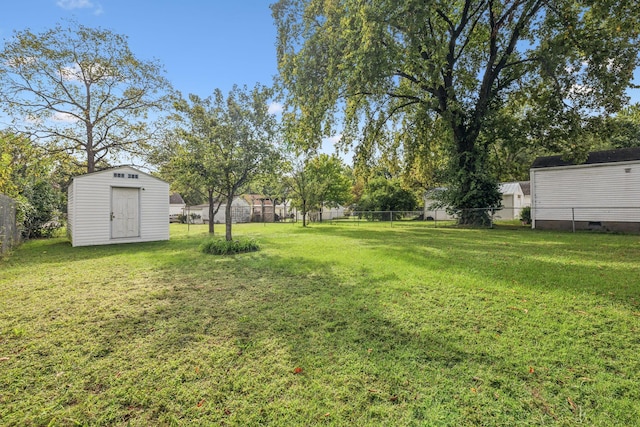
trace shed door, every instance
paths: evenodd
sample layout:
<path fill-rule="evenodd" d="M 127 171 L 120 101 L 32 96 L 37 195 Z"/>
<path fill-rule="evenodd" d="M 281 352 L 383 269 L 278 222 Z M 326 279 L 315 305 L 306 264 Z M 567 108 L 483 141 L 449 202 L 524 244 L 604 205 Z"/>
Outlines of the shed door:
<path fill-rule="evenodd" d="M 139 188 L 123 188 L 113 187 L 112 192 L 111 234 L 111 238 L 116 238 L 139 237 Z"/>

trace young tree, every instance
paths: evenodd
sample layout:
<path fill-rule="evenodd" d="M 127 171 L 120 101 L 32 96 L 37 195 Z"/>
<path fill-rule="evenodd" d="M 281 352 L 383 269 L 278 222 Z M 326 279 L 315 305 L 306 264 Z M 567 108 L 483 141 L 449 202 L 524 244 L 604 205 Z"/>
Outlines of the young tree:
<path fill-rule="evenodd" d="M 44 33 L 34 33 L 29 30 L 17 32 L 5 44 L 0 54 L 0 105 L 13 119 L 14 130 L 46 142 L 51 149 L 63 150 L 80 156 L 87 172 L 93 172 L 99 164 L 112 160 L 121 153 L 140 154 L 148 147 L 151 129 L 147 120 L 149 112 L 160 112 L 167 104 L 170 85 L 163 75 L 163 69 L 157 62 L 139 60 L 129 49 L 126 37 L 104 29 L 86 27 L 71 21 L 67 28 L 59 24 Z"/>
<path fill-rule="evenodd" d="M 203 99 L 195 95 L 189 95 L 189 100 L 182 99 L 175 104 L 178 122 L 177 135 L 180 141 L 171 148 L 173 154 L 163 168 L 164 173 L 184 184 L 201 188 L 206 192 L 209 203 L 209 232 L 213 233 L 213 218 L 222 203 L 226 203 L 225 220 L 225 240 L 232 240 L 232 224 L 231 209 L 233 199 L 246 191 L 253 180 L 270 170 L 278 158 L 277 144 L 277 124 L 274 116 L 268 112 L 268 102 L 272 91 L 258 84 L 254 89 L 234 87 L 225 98 L 220 90 L 216 89 L 211 97 Z"/>
<path fill-rule="evenodd" d="M 341 159 L 334 155 L 321 154 L 296 160 L 293 166 L 293 170 L 289 176 L 289 180 L 292 196 L 292 203 L 302 211 L 303 227 L 307 225 L 306 217 L 309 211 L 317 208 L 322 216 L 322 208 L 326 206 L 333 207 L 347 202 L 350 198 L 351 184 L 345 172 L 345 167 Z"/>
<path fill-rule="evenodd" d="M 394 146 L 394 135 L 400 132 L 409 140 L 413 126 L 424 127 L 437 120 L 443 120 L 447 134 L 439 139 L 447 142 L 449 202 L 458 212 L 461 223 L 480 224 L 489 220 L 486 212 L 473 209 L 497 205 L 500 201 L 497 183 L 489 168 L 490 138 L 481 138 L 491 118 L 514 96 L 522 96 L 528 105 L 527 115 L 537 123 L 535 136 L 542 141 L 564 144 L 569 152 L 575 148 L 586 117 L 618 110 L 626 100 L 625 91 L 638 64 L 640 17 L 635 0 L 606 0 L 595 2 L 572 0 L 480 0 L 363 2 L 359 0 L 280 0 L 271 7 L 278 30 L 278 59 L 281 83 L 287 97 L 283 117 L 297 128 L 293 133 L 304 135 L 316 144 L 335 130 L 337 118 L 343 117 L 343 140 L 348 143 L 357 137 L 359 142 L 356 152 L 366 158 L 369 153 Z M 418 146 L 430 144 L 419 132 L 412 142 Z"/>

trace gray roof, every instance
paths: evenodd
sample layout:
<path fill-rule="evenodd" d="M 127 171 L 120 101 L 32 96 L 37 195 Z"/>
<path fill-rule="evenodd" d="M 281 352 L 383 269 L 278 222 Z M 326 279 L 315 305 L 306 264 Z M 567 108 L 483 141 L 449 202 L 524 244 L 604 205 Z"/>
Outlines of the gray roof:
<path fill-rule="evenodd" d="M 640 160 L 640 147 L 636 147 L 632 148 L 627 148 L 594 152 L 590 153 L 589 154 L 586 161 L 581 163 L 577 163 L 571 160 L 567 160 L 560 156 L 539 157 L 535 159 L 531 167 L 532 169 L 554 167 L 575 165 L 582 164 L 595 164 L 610 163 Z"/>
<path fill-rule="evenodd" d="M 185 204 L 185 203 L 183 199 L 179 193 L 171 193 L 169 199 L 169 203 L 172 204 L 182 205 Z"/>

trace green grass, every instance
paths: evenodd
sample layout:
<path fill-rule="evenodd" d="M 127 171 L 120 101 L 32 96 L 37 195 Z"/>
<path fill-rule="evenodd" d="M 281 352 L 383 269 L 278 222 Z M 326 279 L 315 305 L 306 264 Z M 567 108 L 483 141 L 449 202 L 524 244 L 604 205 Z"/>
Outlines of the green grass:
<path fill-rule="evenodd" d="M 516 227 L 485 230 L 438 228 L 420 222 L 334 225 L 254 224 L 233 226 L 236 235 L 258 240 L 260 252 L 220 257 L 201 253 L 200 246 L 209 239 L 203 226 L 172 225 L 172 241 L 72 249 L 64 238 L 26 242 L 0 265 L 0 426 L 73 425 L 347 425 L 368 426 L 391 425 L 504 425 L 639 425 L 640 411 L 640 240 L 638 236 L 536 232 Z"/>

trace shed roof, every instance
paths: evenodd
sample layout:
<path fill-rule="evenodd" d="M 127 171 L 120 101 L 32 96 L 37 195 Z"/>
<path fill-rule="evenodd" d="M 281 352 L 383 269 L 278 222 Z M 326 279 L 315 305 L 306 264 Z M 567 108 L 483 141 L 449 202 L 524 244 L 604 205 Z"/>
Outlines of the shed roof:
<path fill-rule="evenodd" d="M 522 190 L 520 185 L 519 182 L 508 182 L 506 183 L 501 183 L 499 187 L 499 191 L 504 195 L 509 195 L 513 194 L 522 193 Z"/>
<path fill-rule="evenodd" d="M 167 182 L 157 177 L 133 167 L 128 165 L 123 165 L 121 166 L 113 167 L 80 175 L 73 177 L 73 179 L 82 179 L 85 177 L 93 176 L 101 174 L 109 173 L 120 170 L 124 169 L 128 169 L 140 174 L 147 176 L 161 182 L 166 183 Z"/>
<path fill-rule="evenodd" d="M 595 164 L 610 163 L 640 160 L 640 147 L 635 147 L 631 148 L 627 148 L 593 152 L 589 153 L 586 161 L 582 163 L 576 163 L 575 161 L 563 159 L 563 156 L 557 156 L 539 157 L 535 159 L 531 167 L 533 169 L 553 167 L 568 166 L 582 164 Z"/>
<path fill-rule="evenodd" d="M 529 195 L 531 194 L 530 187 L 531 189 L 530 182 L 531 181 L 520 181 L 519 183 L 521 188 L 524 195 Z"/>
<path fill-rule="evenodd" d="M 182 205 L 186 203 L 184 201 L 183 199 L 179 193 L 172 193 L 171 195 L 170 193 L 169 203 L 172 204 Z"/>

